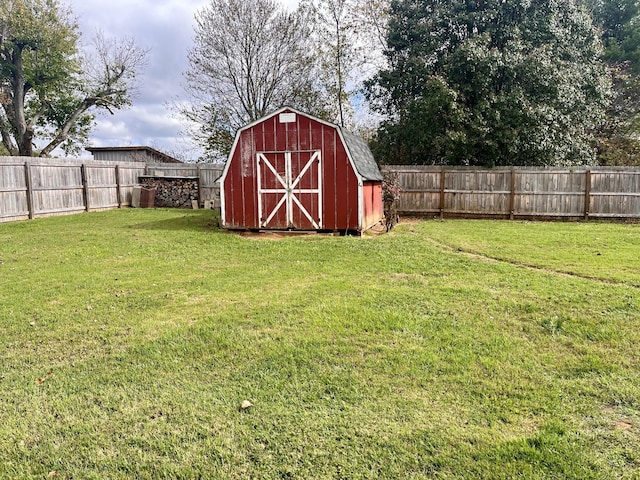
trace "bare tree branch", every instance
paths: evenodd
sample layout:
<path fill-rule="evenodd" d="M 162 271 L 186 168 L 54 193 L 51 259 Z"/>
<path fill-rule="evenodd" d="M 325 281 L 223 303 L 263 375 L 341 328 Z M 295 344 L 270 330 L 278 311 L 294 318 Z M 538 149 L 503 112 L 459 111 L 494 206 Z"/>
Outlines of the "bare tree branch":
<path fill-rule="evenodd" d="M 146 64 L 147 51 L 137 46 L 133 39 L 127 38 L 118 40 L 105 38 L 99 31 L 93 41 L 94 51 L 94 56 L 88 57 L 85 72 L 84 88 L 88 93 L 68 115 L 51 140 L 41 151 L 41 156 L 47 156 L 56 148 L 67 140 L 69 133 L 78 120 L 80 116 L 92 108 L 102 108 L 113 114 L 113 110 L 123 108 L 131 103 L 131 95 L 137 90 L 136 77 L 136 71 Z"/>
<path fill-rule="evenodd" d="M 297 107 L 323 116 L 324 104 L 315 85 L 315 61 L 309 38 L 311 29 L 310 19 L 302 9 L 289 13 L 275 0 L 211 0 L 209 5 L 196 14 L 194 46 L 188 53 L 189 69 L 185 74 L 187 92 L 196 105 L 180 110 L 184 117 L 199 124 L 194 133 L 194 137 L 211 147 L 210 151 L 223 154 L 230 146 L 228 140 L 237 128 L 264 115 L 273 109 L 285 105 Z"/>

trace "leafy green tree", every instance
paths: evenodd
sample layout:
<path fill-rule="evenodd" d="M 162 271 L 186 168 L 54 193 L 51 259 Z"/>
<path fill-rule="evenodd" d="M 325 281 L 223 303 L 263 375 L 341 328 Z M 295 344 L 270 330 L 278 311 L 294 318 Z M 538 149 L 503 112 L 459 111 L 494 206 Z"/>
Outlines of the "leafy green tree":
<path fill-rule="evenodd" d="M 135 85 L 135 70 L 144 64 L 146 52 L 137 47 L 132 40 L 112 41 L 97 34 L 91 53 L 83 55 L 80 51 L 78 25 L 70 9 L 62 6 L 58 0 L 0 0 L 0 123 L 0 130 L 3 145 L 11 155 L 33 156 L 35 140 L 45 142 L 38 155 L 47 156 L 60 145 L 67 153 L 79 150 L 79 144 L 84 141 L 93 122 L 91 110 L 104 109 L 111 112 L 130 104 L 130 95 Z"/>
<path fill-rule="evenodd" d="M 600 59 L 601 45 L 588 13 L 577 6 L 573 0 L 511 0 L 460 1 L 456 0 L 393 0 L 390 7 L 386 54 L 390 67 L 380 71 L 366 86 L 366 94 L 374 109 L 387 117 L 381 124 L 373 147 L 387 163 L 410 163 L 480 165 L 565 165 L 592 162 L 594 157 L 591 132 L 602 120 L 610 89 L 608 77 Z"/>
<path fill-rule="evenodd" d="M 640 165 L 640 86 L 640 6 L 638 0 L 584 0 L 586 7 L 592 12 L 594 23 L 598 26 L 605 49 L 603 57 L 612 80 L 613 90 L 612 102 L 607 111 L 606 119 L 596 131 L 598 163 L 612 165 Z"/>

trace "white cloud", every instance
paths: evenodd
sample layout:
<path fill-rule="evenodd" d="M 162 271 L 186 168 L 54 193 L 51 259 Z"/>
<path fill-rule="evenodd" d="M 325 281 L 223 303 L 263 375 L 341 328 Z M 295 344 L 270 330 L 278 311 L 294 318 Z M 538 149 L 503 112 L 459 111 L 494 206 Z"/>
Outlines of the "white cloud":
<path fill-rule="evenodd" d="M 96 128 L 92 131 L 89 142 L 92 146 L 147 145 L 174 151 L 192 148 L 186 139 L 181 137 L 182 126 L 166 105 L 184 97 L 183 88 L 183 73 L 188 67 L 186 56 L 192 42 L 195 13 L 208 4 L 208 0 L 139 0 L 134 2 L 130 0 L 73 0 L 70 4 L 79 21 L 83 42 L 88 43 L 98 29 L 107 37 L 133 37 L 140 47 L 149 49 L 148 66 L 139 74 L 140 84 L 139 93 L 133 100 L 133 108 L 117 111 L 114 115 L 98 114 Z M 282 4 L 291 9 L 298 5 L 298 0 L 284 0 Z"/>

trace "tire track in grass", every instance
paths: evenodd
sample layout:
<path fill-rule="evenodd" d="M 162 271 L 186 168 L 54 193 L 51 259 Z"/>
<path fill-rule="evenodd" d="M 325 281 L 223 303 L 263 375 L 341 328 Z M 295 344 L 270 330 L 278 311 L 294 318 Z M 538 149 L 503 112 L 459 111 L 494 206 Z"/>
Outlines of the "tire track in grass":
<path fill-rule="evenodd" d="M 431 237 L 425 236 L 425 239 L 434 245 L 444 250 L 478 260 L 487 261 L 510 265 L 534 271 L 555 275 L 561 277 L 587 280 L 597 282 L 606 285 L 625 287 L 640 291 L 640 283 L 638 285 L 595 276 L 585 275 L 573 272 L 558 270 L 534 264 L 507 259 L 501 258 L 470 250 L 466 250 L 460 247 L 447 244 L 437 240 Z"/>

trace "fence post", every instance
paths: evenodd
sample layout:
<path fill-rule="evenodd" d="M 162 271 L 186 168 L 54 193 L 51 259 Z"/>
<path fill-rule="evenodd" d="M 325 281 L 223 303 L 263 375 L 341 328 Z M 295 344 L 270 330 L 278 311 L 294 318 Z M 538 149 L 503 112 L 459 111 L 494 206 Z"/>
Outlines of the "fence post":
<path fill-rule="evenodd" d="M 31 166 L 29 161 L 26 161 L 24 165 L 25 171 L 26 196 L 28 209 L 28 215 L 29 219 L 33 219 L 35 214 L 34 210 L 33 199 L 32 178 L 31 171 Z"/>
<path fill-rule="evenodd" d="M 585 176 L 585 190 L 584 213 L 584 218 L 588 220 L 590 212 L 589 210 L 590 208 L 591 184 L 591 170 L 587 168 Z"/>
<path fill-rule="evenodd" d="M 85 211 L 89 212 L 89 202 L 87 179 L 86 168 L 86 167 L 85 163 L 81 164 L 81 176 L 83 191 L 83 199 L 85 206 Z"/>
<path fill-rule="evenodd" d="M 445 171 L 444 167 L 441 168 L 440 185 L 440 203 L 439 207 L 440 211 L 440 219 L 444 218 L 445 196 Z"/>
<path fill-rule="evenodd" d="M 511 169 L 510 202 L 510 208 L 509 206 L 510 213 L 510 217 L 509 215 L 510 220 L 514 220 L 515 202 L 515 169 Z"/>
<path fill-rule="evenodd" d="M 116 164 L 115 168 L 116 184 L 116 189 L 118 208 L 122 208 L 121 186 L 120 175 L 120 166 Z"/>
<path fill-rule="evenodd" d="M 198 179 L 197 181 L 198 187 L 198 206 L 199 206 L 203 204 L 202 191 L 202 181 L 201 174 L 202 174 L 201 170 L 201 165 L 197 163 L 196 167 L 196 171 Z"/>

